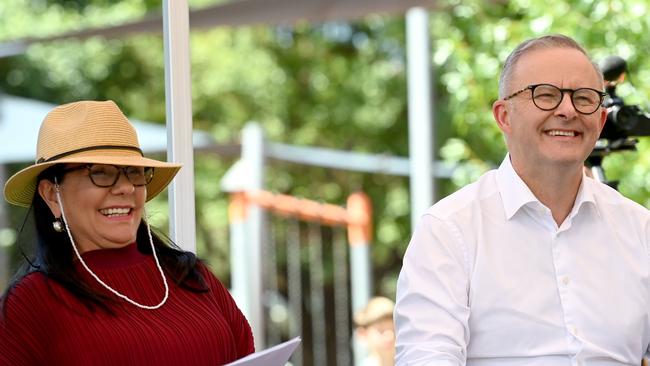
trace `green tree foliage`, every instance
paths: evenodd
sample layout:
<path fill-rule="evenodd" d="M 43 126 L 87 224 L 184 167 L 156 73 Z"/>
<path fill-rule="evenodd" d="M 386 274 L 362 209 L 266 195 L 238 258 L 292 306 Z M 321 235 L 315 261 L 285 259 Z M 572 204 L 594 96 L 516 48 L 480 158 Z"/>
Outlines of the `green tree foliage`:
<path fill-rule="evenodd" d="M 357 22 L 300 23 L 293 26 L 221 28 L 191 33 L 192 91 L 195 128 L 208 130 L 220 144 L 236 141 L 245 122 L 260 121 L 271 141 L 404 156 L 408 154 L 404 17 L 371 15 Z M 431 12 L 430 23 L 436 96 L 435 110 L 437 155 L 445 161 L 462 164 L 451 180 L 440 181 L 440 195 L 445 195 L 473 180 L 486 169 L 498 165 L 505 153 L 503 139 L 491 116 L 491 105 L 497 96 L 497 80 L 501 65 L 508 53 L 523 39 L 547 33 L 566 33 L 585 45 L 597 61 L 613 53 L 628 60 L 631 83 L 622 84 L 617 91 L 627 102 L 648 107 L 650 98 L 650 61 L 646 56 L 649 50 L 650 19 L 646 15 L 650 4 L 643 0 L 489 0 L 443 0 Z M 0 60 L 0 88 L 8 93 L 58 103 L 81 99 L 113 99 L 133 118 L 165 123 L 163 46 L 159 33 L 109 41 L 96 38 L 81 42 L 61 42 L 31 47 L 26 54 Z M 268 170 L 267 185 L 271 190 L 342 205 L 347 195 L 358 189 L 370 194 L 374 207 L 375 236 L 373 254 L 377 292 L 392 294 L 395 277 L 410 235 L 408 181 L 404 178 L 273 163 Z M 159 1 L 129 0 L 116 2 L 103 0 L 11 0 L 0 3 L 0 40 L 8 40 L 28 36 L 42 36 L 70 30 L 128 21 L 159 10 Z M 195 160 L 199 254 L 208 259 L 222 279 L 228 277 L 227 195 L 219 189 L 219 180 L 235 158 L 198 155 Z M 609 179 L 621 180 L 620 190 L 643 205 L 650 205 L 649 144 L 643 138 L 636 152 L 618 152 L 607 157 L 604 167 Z M 155 223 L 166 225 L 166 208 L 164 198 L 154 201 L 149 209 Z M 209 0 L 190 2 L 196 6 L 213 3 Z"/>

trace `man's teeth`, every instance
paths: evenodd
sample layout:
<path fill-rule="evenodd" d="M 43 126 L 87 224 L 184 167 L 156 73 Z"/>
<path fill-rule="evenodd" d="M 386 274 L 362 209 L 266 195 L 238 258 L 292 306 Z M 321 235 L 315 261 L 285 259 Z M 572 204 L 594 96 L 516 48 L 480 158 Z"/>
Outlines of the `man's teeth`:
<path fill-rule="evenodd" d="M 129 214 L 130 210 L 129 208 L 111 208 L 107 209 L 103 209 L 99 211 L 106 216 L 111 217 L 120 216 Z"/>
<path fill-rule="evenodd" d="M 575 132 L 571 131 L 567 131 L 551 130 L 552 131 L 548 131 L 548 134 L 552 136 L 567 136 L 571 137 L 575 136 Z"/>

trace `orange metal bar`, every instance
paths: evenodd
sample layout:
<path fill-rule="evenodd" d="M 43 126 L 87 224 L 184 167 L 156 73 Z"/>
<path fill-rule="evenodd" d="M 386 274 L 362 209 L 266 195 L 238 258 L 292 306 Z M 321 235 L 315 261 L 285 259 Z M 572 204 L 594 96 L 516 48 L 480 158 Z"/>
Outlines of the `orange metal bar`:
<path fill-rule="evenodd" d="M 348 237 L 351 245 L 367 245 L 371 243 L 372 237 L 372 207 L 371 202 L 367 195 L 361 192 L 354 193 L 347 198 L 347 209 L 339 206 L 319 202 L 307 199 L 301 199 L 289 195 L 272 193 L 264 190 L 231 193 L 229 210 L 230 222 L 238 222 L 245 219 L 247 206 L 253 204 L 287 217 L 295 217 L 304 221 L 318 222 L 331 226 L 343 225 L 348 226 Z"/>
<path fill-rule="evenodd" d="M 369 245 L 372 240 L 372 207 L 371 202 L 368 196 L 361 192 L 350 194 L 347 201 L 348 221 L 348 237 L 350 245 Z"/>
<path fill-rule="evenodd" d="M 242 192 L 235 192 L 230 194 L 230 200 L 228 210 L 229 219 L 231 223 L 239 223 L 245 220 L 247 213 L 247 206 L 245 194 Z"/>
<path fill-rule="evenodd" d="M 262 207 L 286 216 L 295 217 L 305 221 L 315 221 L 322 222 L 329 225 L 346 225 L 348 222 L 348 213 L 344 208 L 329 204 L 323 204 L 312 200 L 304 199 L 300 199 L 292 196 L 281 194 L 275 194 L 267 191 L 259 190 L 244 193 L 248 204 L 256 204 Z"/>

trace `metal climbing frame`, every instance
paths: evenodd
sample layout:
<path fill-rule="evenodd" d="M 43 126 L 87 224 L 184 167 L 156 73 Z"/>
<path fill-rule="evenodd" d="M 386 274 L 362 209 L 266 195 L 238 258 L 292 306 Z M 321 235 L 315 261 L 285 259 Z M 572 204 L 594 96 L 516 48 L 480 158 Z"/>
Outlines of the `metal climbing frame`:
<path fill-rule="evenodd" d="M 371 296 L 371 276 L 369 250 L 372 228 L 372 209 L 368 197 L 362 193 L 354 193 L 348 197 L 346 207 L 342 207 L 260 190 L 231 193 L 230 206 L 231 242 L 233 273 L 241 273 L 234 269 L 245 264 L 251 258 L 245 253 L 247 230 L 246 220 L 251 208 L 260 207 L 267 213 L 262 252 L 262 294 L 251 293 L 246 283 L 250 278 L 233 279 L 231 290 L 245 313 L 255 311 L 249 307 L 256 303 L 263 307 L 263 333 L 257 332 L 268 344 L 274 344 L 296 335 L 302 335 L 303 347 L 292 356 L 293 365 L 350 365 L 352 340 L 351 312 L 362 308 Z M 363 350 L 354 344 L 355 360 L 362 356 Z M 347 244 L 344 236 L 347 229 Z"/>
<path fill-rule="evenodd" d="M 311 147 L 287 145 L 266 141 L 260 124 L 252 122 L 243 127 L 241 142 L 241 158 L 228 171 L 221 180 L 222 191 L 233 194 L 233 202 L 240 204 L 231 204 L 230 212 L 231 221 L 230 232 L 231 291 L 253 328 L 256 349 L 264 349 L 267 343 L 266 319 L 262 302 L 264 279 L 263 259 L 268 257 L 265 251 L 269 244 L 262 239 L 269 238 L 263 206 L 276 201 L 267 193 L 263 193 L 267 159 L 325 168 L 395 175 L 409 175 L 409 159 L 391 156 L 368 154 Z M 352 311 L 361 309 L 370 295 L 370 270 L 368 245 L 359 245 L 353 244 L 350 253 L 353 286 Z M 330 213 L 341 213 L 331 215 L 340 219 L 332 219 L 338 226 L 345 225 L 340 220 L 343 208 L 330 205 L 321 205 L 315 202 L 279 195 L 283 203 L 275 204 L 276 210 L 287 215 L 297 212 L 296 207 L 320 207 L 314 220 L 326 222 L 330 219 Z M 353 226 L 348 231 L 351 243 L 356 243 L 364 238 L 369 242 L 370 229 L 366 232 L 360 231 Z M 446 167 L 438 162 L 434 162 L 436 177 L 450 177 L 454 167 Z M 354 355 L 357 362 L 362 354 L 357 344 Z"/>

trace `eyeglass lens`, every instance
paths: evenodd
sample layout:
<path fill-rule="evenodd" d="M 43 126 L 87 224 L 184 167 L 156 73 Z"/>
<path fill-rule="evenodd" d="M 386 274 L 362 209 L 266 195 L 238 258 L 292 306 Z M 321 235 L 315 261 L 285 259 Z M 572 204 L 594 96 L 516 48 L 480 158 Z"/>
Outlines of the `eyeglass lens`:
<path fill-rule="evenodd" d="M 89 176 L 92 182 L 99 187 L 110 187 L 117 183 L 121 171 L 134 186 L 143 186 L 149 183 L 153 177 L 153 167 L 134 167 L 136 166 L 119 167 L 111 165 L 94 164 L 89 166 L 88 165 Z"/>
<path fill-rule="evenodd" d="M 556 86 L 543 84 L 536 86 L 533 90 L 533 101 L 538 108 L 545 110 L 551 110 L 557 108 L 560 104 L 564 95 L 563 91 Z M 597 91 L 586 88 L 581 88 L 570 93 L 571 98 L 573 105 L 579 113 L 591 114 L 599 108 L 601 101 L 601 96 Z"/>

